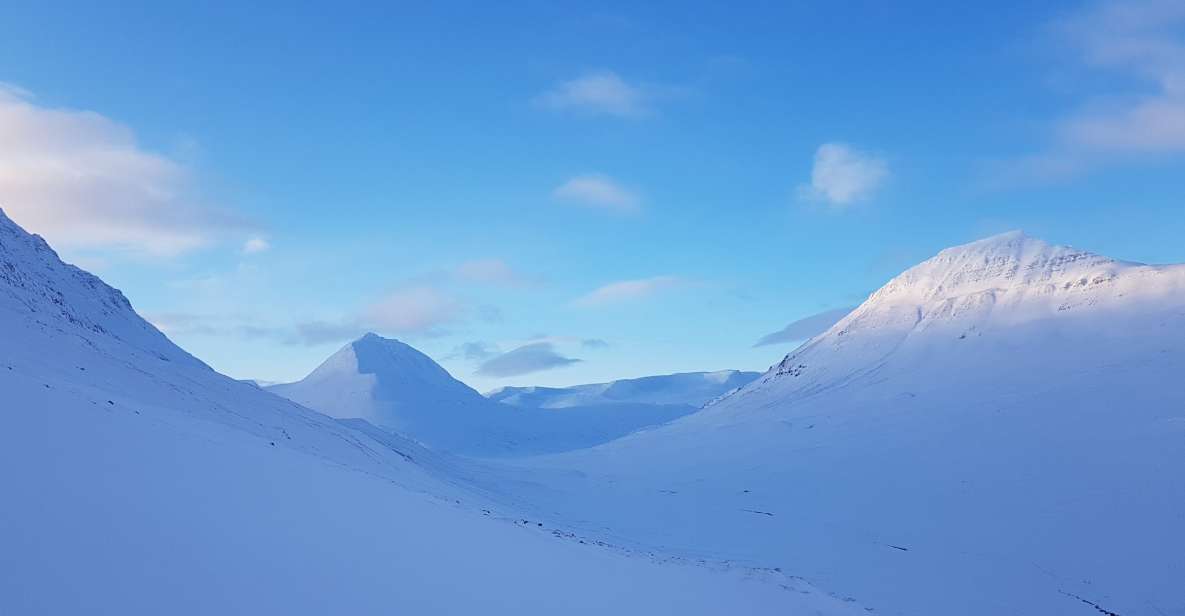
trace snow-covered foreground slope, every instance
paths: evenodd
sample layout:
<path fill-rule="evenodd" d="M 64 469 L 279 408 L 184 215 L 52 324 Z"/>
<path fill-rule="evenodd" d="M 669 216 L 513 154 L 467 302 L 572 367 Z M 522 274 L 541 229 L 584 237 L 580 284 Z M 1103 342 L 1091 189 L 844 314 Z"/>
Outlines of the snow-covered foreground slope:
<path fill-rule="evenodd" d="M 215 372 L 181 350 L 136 315 L 122 295 L 94 277 L 63 263 L 39 238 L 28 236 L 0 213 L 0 583 L 0 614 L 309 614 L 800 613 L 855 614 L 863 610 L 780 573 L 720 565 L 704 566 L 596 545 L 494 505 L 466 486 L 488 469 L 425 450 L 406 439 L 355 423 L 357 429 Z"/>
<path fill-rule="evenodd" d="M 390 431 L 408 436 L 435 449 L 473 456 L 499 457 L 561 452 L 601 444 L 643 428 L 671 421 L 696 409 L 683 404 L 605 403 L 568 406 L 558 411 L 536 405 L 512 405 L 490 400 L 454 378 L 428 356 L 399 341 L 368 334 L 344 346 L 300 382 L 268 386 L 268 390 L 333 417 L 362 419 Z M 640 398 L 659 400 L 678 396 L 653 385 L 649 397 L 638 387 Z M 739 379 L 730 373 L 717 373 L 715 388 Z M 711 378 L 700 379 L 699 389 L 710 388 Z M 629 386 L 621 388 L 624 395 Z"/>
<path fill-rule="evenodd" d="M 535 460 L 516 469 L 515 498 L 529 500 L 543 516 L 618 540 L 708 558 L 728 558 L 783 569 L 840 593 L 852 595 L 879 614 L 1098 614 L 1089 602 L 1122 616 L 1185 614 L 1185 385 L 1185 267 L 1123 263 L 1013 233 L 948 250 L 897 277 L 832 329 L 794 351 L 762 378 L 694 415 L 590 450 Z"/>
<path fill-rule="evenodd" d="M 559 409 L 583 406 L 623 404 L 684 406 L 696 409 L 722 395 L 747 384 L 759 377 L 761 373 L 730 370 L 723 371 L 684 373 L 637 378 L 559 388 L 543 387 L 503 387 L 486 394 L 489 399 L 511 405 L 532 408 L 544 408 Z"/>

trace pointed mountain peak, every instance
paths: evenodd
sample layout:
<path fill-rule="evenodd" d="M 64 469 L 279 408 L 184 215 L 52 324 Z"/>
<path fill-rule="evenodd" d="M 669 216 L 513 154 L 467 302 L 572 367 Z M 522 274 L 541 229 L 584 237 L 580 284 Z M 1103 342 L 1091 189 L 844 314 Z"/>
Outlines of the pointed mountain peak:
<path fill-rule="evenodd" d="M 323 382 L 354 378 L 360 375 L 365 375 L 387 385 L 403 388 L 453 388 L 469 390 L 466 394 L 478 395 L 455 379 L 430 357 L 411 346 L 396 339 L 386 338 L 372 332 L 346 344 L 311 372 L 303 381 L 314 382 Z"/>
<path fill-rule="evenodd" d="M 351 342 L 346 346 L 359 347 L 385 347 L 391 349 L 408 350 L 419 353 L 414 348 L 399 340 L 394 338 L 387 338 L 373 332 L 368 332 Z"/>

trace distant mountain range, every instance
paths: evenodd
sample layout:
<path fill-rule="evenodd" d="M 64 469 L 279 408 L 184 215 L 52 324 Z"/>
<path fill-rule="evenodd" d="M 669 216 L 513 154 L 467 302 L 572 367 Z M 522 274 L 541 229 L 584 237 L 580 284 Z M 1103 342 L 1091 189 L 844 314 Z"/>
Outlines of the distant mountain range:
<path fill-rule="evenodd" d="M 442 450 L 481 456 L 501 456 L 556 452 L 600 444 L 642 428 L 661 424 L 694 412 L 707 401 L 756 378 L 759 374 L 730 371 L 668 375 L 562 389 L 506 388 L 487 398 L 454 378 L 429 357 L 402 342 L 370 333 L 344 346 L 303 379 L 295 383 L 266 386 L 268 390 L 338 419 L 359 419 Z"/>
<path fill-rule="evenodd" d="M 179 348 L 137 314 L 122 293 L 74 266 L 0 213 L 0 546 L 0 613 L 155 613 L 165 604 L 175 613 L 563 613 L 575 605 L 589 613 L 772 614 L 1117 614 L 1185 614 L 1185 481 L 1185 266 L 1130 263 L 1012 232 L 945 250 L 891 280 L 826 331 L 811 338 L 762 375 L 732 372 L 682 374 L 563 388 L 504 388 L 484 398 L 406 344 L 371 334 L 348 344 L 302 381 L 268 389 L 225 377 Z"/>
<path fill-rule="evenodd" d="M 697 409 L 704 404 L 758 378 L 762 373 L 725 370 L 712 372 L 695 372 L 617 380 L 612 382 L 580 385 L 559 388 L 541 387 L 503 387 L 487 393 L 486 397 L 492 400 L 520 407 L 558 409 L 574 407 L 624 404 L 681 405 Z"/>
<path fill-rule="evenodd" d="M 723 571 L 632 556 L 581 538 L 495 502 L 471 487 L 489 468 L 426 449 L 404 437 L 356 419 L 337 421 L 244 382 L 221 375 L 179 348 L 135 312 L 124 295 L 87 272 L 62 262 L 43 240 L 24 231 L 0 212 L 0 547 L 0 614 L 151 614 L 166 611 L 171 614 L 535 614 L 580 613 L 660 613 L 677 604 L 681 613 L 709 616 L 740 607 L 744 612 L 858 614 L 860 610 L 798 580 L 746 569 Z M 467 393 L 393 341 L 364 340 L 332 366 L 409 367 L 417 386 L 430 384 L 484 408 L 494 405 L 474 392 Z"/>
<path fill-rule="evenodd" d="M 1185 611 L 1185 480 L 1185 385 L 1185 265 L 1148 265 L 1126 262 L 1012 232 L 943 251 L 891 280 L 848 315 L 792 352 L 759 379 L 690 416 L 601 446 L 556 457 L 532 494 L 538 508 L 630 540 L 685 546 L 687 554 L 710 554 L 779 566 L 857 598 L 880 614 L 1162 614 Z M 580 485 L 554 479 L 566 472 L 580 472 Z"/>

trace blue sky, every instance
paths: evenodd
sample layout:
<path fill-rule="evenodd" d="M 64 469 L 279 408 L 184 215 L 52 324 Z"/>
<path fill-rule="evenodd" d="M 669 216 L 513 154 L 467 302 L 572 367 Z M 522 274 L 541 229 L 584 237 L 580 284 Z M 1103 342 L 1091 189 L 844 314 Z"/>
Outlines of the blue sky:
<path fill-rule="evenodd" d="M 306 373 L 350 337 L 368 329 L 407 340 L 479 390 L 513 384 L 556 385 L 683 370 L 765 369 L 795 345 L 792 339 L 754 348 L 755 342 L 797 320 L 858 303 L 897 272 L 945 247 L 1013 228 L 1121 258 L 1152 262 L 1185 262 L 1185 9 L 1180 2 L 1000 3 L 976 7 L 937 3 L 752 3 L 745 6 L 690 3 L 435 3 L 431 6 L 208 7 L 9 4 L 0 27 L 0 206 L 25 227 L 45 235 L 68 259 L 99 273 L 182 346 L 231 376 L 290 381 Z"/>

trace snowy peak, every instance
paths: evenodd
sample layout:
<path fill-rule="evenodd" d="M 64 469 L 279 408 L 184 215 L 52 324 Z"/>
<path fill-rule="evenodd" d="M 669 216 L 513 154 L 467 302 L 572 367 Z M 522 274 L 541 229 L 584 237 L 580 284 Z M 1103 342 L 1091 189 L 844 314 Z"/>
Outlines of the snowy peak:
<path fill-rule="evenodd" d="M 1027 235 L 1020 231 L 1013 231 L 940 251 L 936 256 L 904 272 L 870 297 L 871 302 L 891 300 L 903 296 L 911 299 L 930 300 L 951 297 L 995 289 L 1005 290 L 1028 285 L 1063 282 L 1096 275 L 1112 276 L 1116 270 L 1133 265 L 1067 246 L 1053 245 Z"/>
<path fill-rule="evenodd" d="M 336 418 L 361 418 L 383 427 L 428 440 L 443 433 L 462 429 L 477 416 L 488 412 L 492 404 L 477 392 L 452 376 L 428 356 L 402 342 L 369 333 L 338 350 L 305 378 L 294 383 L 269 386 L 268 390 Z"/>
<path fill-rule="evenodd" d="M 1185 265 L 1154 266 L 1122 261 L 1067 246 L 1053 245 L 1019 232 L 1012 232 L 944 250 L 893 279 L 828 331 L 805 343 L 772 368 L 769 378 L 788 378 L 800 388 L 826 387 L 857 375 L 881 372 L 891 357 L 897 367 L 987 357 L 986 349 L 1023 348 L 1045 341 L 1039 350 L 1052 364 L 1082 352 L 1114 355 L 1116 349 L 1137 354 L 1146 351 L 1143 345 L 1116 344 L 1136 336 L 1143 342 L 1159 340 L 1169 328 L 1179 327 L 1185 304 Z"/>
<path fill-rule="evenodd" d="M 440 366 L 425 354 L 398 340 L 385 338 L 373 333 L 369 333 L 349 343 L 325 361 L 308 376 L 306 380 L 321 380 L 356 374 L 374 375 L 378 379 L 387 381 L 429 384 L 464 385 L 454 379 Z"/>

